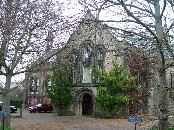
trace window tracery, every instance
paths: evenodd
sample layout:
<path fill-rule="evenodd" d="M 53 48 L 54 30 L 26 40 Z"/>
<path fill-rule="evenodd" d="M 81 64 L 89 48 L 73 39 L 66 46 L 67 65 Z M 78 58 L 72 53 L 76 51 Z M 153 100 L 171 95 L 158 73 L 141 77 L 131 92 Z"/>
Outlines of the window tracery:
<path fill-rule="evenodd" d="M 84 47 L 84 51 L 83 54 L 84 52 L 83 56 L 84 54 L 83 61 L 87 61 L 91 59 L 92 53 L 92 48 L 90 44 L 86 44 L 88 45 Z"/>

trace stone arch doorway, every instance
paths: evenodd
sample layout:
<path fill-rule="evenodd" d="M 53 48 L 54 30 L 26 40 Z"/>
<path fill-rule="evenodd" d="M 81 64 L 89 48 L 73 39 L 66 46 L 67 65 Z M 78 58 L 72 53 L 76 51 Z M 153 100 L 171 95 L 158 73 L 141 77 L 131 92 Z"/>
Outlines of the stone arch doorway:
<path fill-rule="evenodd" d="M 92 115 L 93 111 L 93 107 L 92 98 L 90 94 L 85 94 L 82 98 L 82 115 Z"/>
<path fill-rule="evenodd" d="M 75 115 L 93 115 L 95 106 L 95 96 L 92 90 L 87 88 L 82 88 L 77 91 L 76 92 L 74 96 L 75 101 L 72 107 L 72 109 Z"/>

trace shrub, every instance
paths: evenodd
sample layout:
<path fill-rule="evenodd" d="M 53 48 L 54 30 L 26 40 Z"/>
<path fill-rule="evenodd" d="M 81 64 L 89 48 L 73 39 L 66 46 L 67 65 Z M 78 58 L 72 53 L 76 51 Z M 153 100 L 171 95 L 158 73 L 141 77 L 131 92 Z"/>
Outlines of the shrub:
<path fill-rule="evenodd" d="M 153 127 L 149 129 L 151 130 L 158 130 L 158 127 L 156 126 L 151 126 Z M 174 130 L 174 128 L 170 128 L 167 130 Z"/>
<path fill-rule="evenodd" d="M 0 127 L 0 130 L 14 130 L 13 128 L 5 128 L 3 129 L 3 127 Z"/>
<path fill-rule="evenodd" d="M 158 127 L 156 126 L 151 126 L 153 127 L 149 129 L 151 130 L 158 130 Z"/>
<path fill-rule="evenodd" d="M 23 101 L 21 100 L 11 100 L 10 103 L 10 105 L 15 106 L 18 108 L 20 108 L 22 105 Z"/>

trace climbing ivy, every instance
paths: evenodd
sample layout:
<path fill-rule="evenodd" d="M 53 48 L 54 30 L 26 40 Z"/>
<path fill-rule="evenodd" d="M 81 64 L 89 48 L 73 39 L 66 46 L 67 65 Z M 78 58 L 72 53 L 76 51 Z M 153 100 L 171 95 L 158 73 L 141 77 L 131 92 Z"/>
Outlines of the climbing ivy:
<path fill-rule="evenodd" d="M 62 114 L 63 109 L 64 109 L 68 108 L 73 101 L 73 98 L 72 94 L 74 90 L 74 86 L 72 82 L 72 72 L 71 65 L 68 61 L 68 63 L 57 63 L 53 68 L 53 74 L 51 78 L 51 87 L 52 88 L 48 87 L 48 97 L 51 98 L 51 102 L 58 108 L 58 113 L 59 115 Z"/>
<path fill-rule="evenodd" d="M 113 69 L 108 72 L 105 72 L 103 73 L 96 69 L 93 70 L 96 77 L 98 78 L 102 81 L 100 86 L 98 87 L 97 88 L 97 92 L 96 101 L 97 103 L 100 107 L 102 112 L 106 114 L 108 118 L 109 117 L 114 117 L 112 116 L 116 113 L 113 112 L 118 112 L 120 109 L 120 107 L 126 104 L 128 104 L 131 99 L 130 95 L 129 97 L 129 92 L 134 90 L 137 89 L 137 86 L 135 86 L 134 87 L 133 82 L 135 79 L 134 77 L 129 76 L 125 70 L 125 66 L 124 68 L 123 65 L 117 64 L 115 60 L 113 63 Z"/>

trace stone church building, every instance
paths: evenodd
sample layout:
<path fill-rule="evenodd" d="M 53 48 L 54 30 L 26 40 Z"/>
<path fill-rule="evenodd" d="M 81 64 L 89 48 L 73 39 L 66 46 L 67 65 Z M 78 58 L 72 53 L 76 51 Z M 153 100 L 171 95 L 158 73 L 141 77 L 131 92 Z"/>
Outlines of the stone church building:
<path fill-rule="evenodd" d="M 97 21 L 95 17 L 88 11 L 85 17 L 81 21 L 79 25 L 76 29 L 71 35 L 67 43 L 61 50 L 59 49 L 56 55 L 57 61 L 58 63 L 64 61 L 68 56 L 72 56 L 73 68 L 73 82 L 76 86 L 76 91 L 74 95 L 75 102 L 71 105 L 70 109 L 73 114 L 80 115 L 92 115 L 96 110 L 95 101 L 95 97 L 97 93 L 96 86 L 100 84 L 100 81 L 97 80 L 92 72 L 92 68 L 96 68 L 101 71 L 108 71 L 112 69 L 112 60 L 116 60 L 120 63 L 125 63 L 126 57 L 127 56 L 125 51 L 128 46 L 126 42 L 119 41 L 107 27 L 106 25 L 102 23 Z M 28 88 L 27 91 L 26 103 L 29 105 L 32 105 L 43 102 L 47 103 L 51 102 L 49 98 L 47 98 L 46 87 L 47 85 L 51 85 L 51 73 L 52 75 L 51 65 L 49 62 L 45 62 L 45 64 L 36 68 L 37 71 L 26 73 L 26 78 L 28 82 L 26 84 Z M 146 100 L 146 105 L 147 111 L 153 111 L 151 105 L 154 104 L 152 100 L 149 100 L 153 94 L 151 91 Z M 154 75 L 150 80 L 148 86 L 154 86 Z"/>

